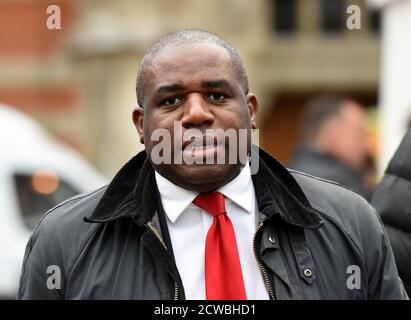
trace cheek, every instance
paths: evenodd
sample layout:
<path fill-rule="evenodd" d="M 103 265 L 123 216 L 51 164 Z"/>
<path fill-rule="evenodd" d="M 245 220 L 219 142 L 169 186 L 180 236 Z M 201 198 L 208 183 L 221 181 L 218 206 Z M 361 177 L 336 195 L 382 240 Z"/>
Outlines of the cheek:
<path fill-rule="evenodd" d="M 237 129 L 244 128 L 251 128 L 251 118 L 248 109 L 246 105 L 241 106 L 233 108 L 226 112 L 221 113 L 219 117 L 218 118 L 222 121 L 222 125 L 227 128 L 239 128 Z"/>
<path fill-rule="evenodd" d="M 151 149 L 155 141 L 153 141 L 152 137 L 155 137 L 157 129 L 159 128 L 155 118 L 150 115 L 149 115 L 145 117 L 144 128 L 144 137 L 146 148 L 147 149 Z"/>
<path fill-rule="evenodd" d="M 147 150 L 151 150 L 154 146 L 160 143 L 163 143 L 163 145 L 169 145 L 173 148 L 174 134 L 175 136 L 174 129 L 174 120 L 156 117 L 152 117 L 151 119 L 147 119 L 147 123 L 144 128 L 144 136 L 146 148 Z"/>
<path fill-rule="evenodd" d="M 248 130 L 252 128 L 252 124 L 250 116 L 246 114 L 242 116 L 244 117 L 238 118 L 235 123 L 235 124 L 238 129 L 248 129 Z"/>

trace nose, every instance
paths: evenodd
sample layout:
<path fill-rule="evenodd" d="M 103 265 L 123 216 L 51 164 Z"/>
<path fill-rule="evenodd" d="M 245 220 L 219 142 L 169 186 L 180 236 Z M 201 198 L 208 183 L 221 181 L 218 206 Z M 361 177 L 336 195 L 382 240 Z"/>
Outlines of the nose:
<path fill-rule="evenodd" d="M 207 103 L 204 99 L 202 95 L 198 94 L 190 94 L 186 99 L 184 107 L 184 114 L 182 119 L 182 123 L 183 127 L 188 128 L 207 126 L 210 126 L 214 121 L 214 115 L 210 112 L 209 107 Z"/>

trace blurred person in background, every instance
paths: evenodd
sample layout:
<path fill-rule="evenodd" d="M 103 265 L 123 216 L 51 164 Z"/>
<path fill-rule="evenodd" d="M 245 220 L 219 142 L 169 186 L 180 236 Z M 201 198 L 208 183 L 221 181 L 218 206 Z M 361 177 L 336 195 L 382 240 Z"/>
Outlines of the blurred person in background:
<path fill-rule="evenodd" d="M 368 140 L 365 113 L 362 107 L 354 101 L 336 96 L 321 96 L 308 103 L 303 132 L 303 142 L 297 149 L 289 164 L 290 168 L 318 177 L 337 182 L 357 192 L 363 196 L 369 199 L 370 191 L 366 181 L 372 163 L 368 154 Z"/>
<path fill-rule="evenodd" d="M 401 143 L 388 165 L 383 178 L 377 187 L 372 197 L 371 203 L 375 208 L 382 219 L 392 247 L 400 276 L 409 295 L 411 292 L 411 129 L 408 130 Z"/>

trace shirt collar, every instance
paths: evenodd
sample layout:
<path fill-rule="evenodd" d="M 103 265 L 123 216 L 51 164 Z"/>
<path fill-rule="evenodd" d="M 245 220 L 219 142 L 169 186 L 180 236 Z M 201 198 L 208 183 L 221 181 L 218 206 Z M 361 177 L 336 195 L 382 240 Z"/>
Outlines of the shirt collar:
<path fill-rule="evenodd" d="M 226 197 L 242 208 L 248 213 L 252 213 L 253 206 L 255 206 L 255 198 L 254 189 L 251 177 L 251 173 L 250 168 L 248 162 L 235 179 L 234 179 L 225 185 L 221 187 L 218 191 L 222 193 Z"/>
<path fill-rule="evenodd" d="M 262 149 L 253 145 L 252 150 L 251 161 L 256 161 L 258 168 L 257 172 L 252 175 L 252 187 L 255 191 L 254 199 L 258 202 L 258 211 L 269 217 L 277 215 L 286 222 L 295 226 L 310 229 L 318 229 L 324 222 L 319 214 L 322 210 L 317 203 L 309 203 L 317 199 L 313 194 L 315 181 L 303 174 L 286 168 L 269 154 Z M 82 219 L 88 223 L 103 223 L 124 217 L 130 217 L 137 225 L 142 226 L 152 219 L 157 209 L 155 196 L 156 190 L 155 172 L 147 156 L 146 151 L 143 150 L 122 167 L 107 187 L 103 188 L 100 192 L 94 192 L 88 196 L 91 201 L 98 201 L 97 205 L 91 213 Z M 313 198 L 308 199 L 303 189 L 309 192 Z"/>
<path fill-rule="evenodd" d="M 189 206 L 198 194 L 197 192 L 192 191 L 188 190 L 176 185 L 155 171 L 155 176 L 159 192 L 161 197 L 161 201 L 165 212 L 172 223 L 174 223 L 185 209 Z"/>
<path fill-rule="evenodd" d="M 176 185 L 155 171 L 155 175 L 156 181 L 161 198 L 161 201 L 165 212 L 171 222 L 175 223 L 176 221 L 183 212 L 192 202 L 199 193 L 185 189 Z M 247 164 L 234 179 L 216 191 L 221 192 L 221 193 L 249 213 L 252 212 L 254 196 L 253 192 L 254 192 L 249 165 Z"/>

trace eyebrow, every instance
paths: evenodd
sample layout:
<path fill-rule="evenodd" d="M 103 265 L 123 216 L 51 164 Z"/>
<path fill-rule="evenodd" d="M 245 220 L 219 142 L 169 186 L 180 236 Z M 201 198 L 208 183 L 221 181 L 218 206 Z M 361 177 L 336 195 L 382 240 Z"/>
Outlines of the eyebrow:
<path fill-rule="evenodd" d="M 170 84 L 172 85 L 167 85 L 159 87 L 156 92 L 157 95 L 160 95 L 172 92 L 179 91 L 183 90 L 184 88 L 182 85 L 178 84 Z"/>
<path fill-rule="evenodd" d="M 213 89 L 220 88 L 230 89 L 232 88 L 228 81 L 224 80 L 211 80 L 209 81 L 204 81 L 201 83 L 201 87 L 204 88 L 209 89 L 209 88 Z M 183 85 L 179 84 L 172 84 L 168 85 L 161 86 L 157 89 L 156 93 L 157 95 L 161 95 L 178 91 L 182 91 L 185 87 Z"/>
<path fill-rule="evenodd" d="M 201 86 L 204 88 L 210 88 L 214 89 L 219 88 L 231 89 L 231 86 L 228 81 L 224 80 L 214 80 L 210 81 L 206 81 L 202 82 Z"/>

